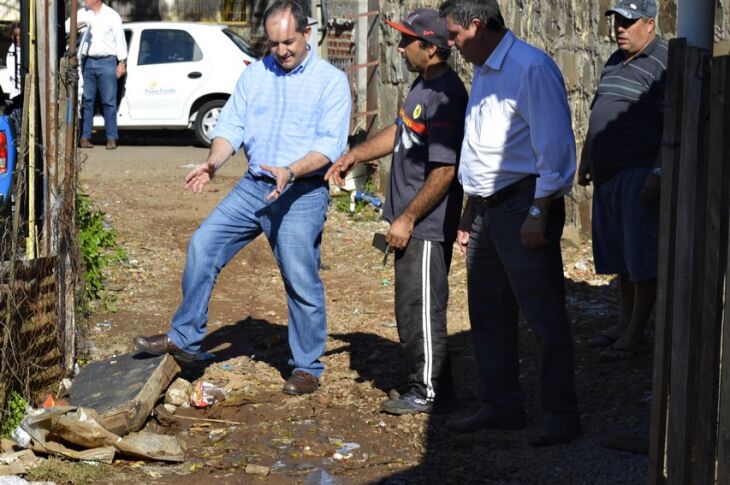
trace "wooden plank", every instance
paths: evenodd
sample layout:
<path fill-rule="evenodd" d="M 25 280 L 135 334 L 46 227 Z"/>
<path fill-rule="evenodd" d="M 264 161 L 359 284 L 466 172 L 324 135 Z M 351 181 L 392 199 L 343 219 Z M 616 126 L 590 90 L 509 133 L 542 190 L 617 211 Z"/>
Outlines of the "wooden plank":
<path fill-rule="evenodd" d="M 721 366 L 719 397 L 718 449 L 717 456 L 717 484 L 725 484 L 730 483 L 730 283 L 726 281 L 726 288 L 724 308 L 724 320 L 722 333 Z M 724 163 L 726 167 L 730 165 L 729 154 L 730 149 L 726 149 L 724 155 Z M 726 249 L 726 258 L 730 262 L 730 242 Z M 723 143 L 727 146 L 730 137 L 726 137 Z M 727 211 L 725 217 L 729 216 Z"/>
<path fill-rule="evenodd" d="M 680 152 L 679 148 L 681 137 L 685 55 L 686 47 L 686 39 L 675 39 L 669 42 L 669 60 L 667 72 L 666 107 L 664 122 L 662 150 L 662 181 L 660 205 L 660 222 L 659 237 L 655 340 L 649 450 L 649 468 L 647 478 L 648 484 L 660 484 L 664 482 L 664 475 L 668 390 L 671 371 L 672 299 L 669 297 L 674 279 L 674 238 L 669 236 L 676 232 L 676 193 L 679 175 L 678 167 Z"/>
<path fill-rule="evenodd" d="M 704 233 L 706 153 L 705 134 L 709 92 L 709 54 L 700 48 L 688 47 L 686 53 L 682 136 L 677 197 L 677 225 L 675 255 L 675 275 L 673 288 L 673 319 L 669 415 L 669 431 L 667 453 L 667 483 L 684 485 L 691 482 L 693 432 L 697 409 L 698 354 L 701 346 L 700 334 L 701 302 L 701 264 L 704 247 L 699 241 Z"/>
<path fill-rule="evenodd" d="M 728 189 L 730 177 L 730 98 L 730 56 L 712 59 L 708 160 L 707 171 L 706 223 L 704 242 L 704 274 L 701 282 L 703 287 L 701 333 L 701 353 L 699 357 L 699 380 L 697 424 L 694 448 L 693 483 L 713 483 L 716 465 L 720 359 L 720 345 L 722 330 L 722 316 L 724 289 L 724 277 L 726 272 L 728 236 Z"/>

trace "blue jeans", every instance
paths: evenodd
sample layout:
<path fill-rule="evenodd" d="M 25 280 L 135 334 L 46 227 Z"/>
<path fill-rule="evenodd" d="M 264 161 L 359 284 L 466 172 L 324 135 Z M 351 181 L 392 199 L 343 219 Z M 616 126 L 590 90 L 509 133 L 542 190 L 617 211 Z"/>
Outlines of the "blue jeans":
<path fill-rule="evenodd" d="M 90 138 L 93 126 L 94 104 L 98 92 L 102 103 L 106 135 L 107 139 L 118 140 L 117 119 L 117 79 L 116 75 L 117 59 L 114 55 L 100 58 L 85 57 L 83 64 L 83 109 L 81 138 Z"/>
<path fill-rule="evenodd" d="M 205 220 L 191 238 L 182 281 L 183 301 L 173 317 L 168 336 L 180 348 L 189 352 L 198 352 L 206 331 L 209 298 L 219 272 L 238 252 L 263 232 L 266 236 L 275 256 L 284 282 L 288 305 L 288 336 L 292 357 L 289 363 L 296 370 L 303 370 L 317 377 L 321 375 L 324 367 L 319 359 L 324 354 L 326 339 L 326 313 L 323 283 L 319 276 L 321 240 L 329 201 L 328 188 L 324 181 L 300 181 L 288 186 L 279 199 L 268 203 L 265 198 L 273 189 L 274 185 L 246 174 Z"/>
<path fill-rule="evenodd" d="M 574 381 L 574 350 L 571 330 L 565 307 L 565 288 L 560 243 L 565 217 L 563 197 L 553 200 L 547 215 L 545 235 L 550 244 L 542 248 L 526 249 L 521 242 L 520 229 L 526 218 L 534 196 L 534 185 L 523 189 L 493 205 L 479 204 L 471 229 L 467 255 L 468 304 L 475 354 L 479 375 L 485 390 L 485 405 L 501 415 L 521 414 L 524 410 L 524 394 L 519 382 L 518 321 L 520 311 L 539 339 L 540 394 L 545 418 L 570 421 L 579 416 Z"/>

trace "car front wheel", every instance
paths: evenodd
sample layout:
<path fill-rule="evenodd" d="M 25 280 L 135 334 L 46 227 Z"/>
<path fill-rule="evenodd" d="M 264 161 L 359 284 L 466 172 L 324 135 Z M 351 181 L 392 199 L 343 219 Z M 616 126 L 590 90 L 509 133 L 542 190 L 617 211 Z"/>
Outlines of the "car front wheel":
<path fill-rule="evenodd" d="M 199 142 L 206 147 L 209 147 L 211 143 L 211 136 L 216 123 L 217 123 L 221 110 L 225 103 L 225 100 L 212 100 L 201 106 L 196 115 L 194 127 L 196 137 Z"/>

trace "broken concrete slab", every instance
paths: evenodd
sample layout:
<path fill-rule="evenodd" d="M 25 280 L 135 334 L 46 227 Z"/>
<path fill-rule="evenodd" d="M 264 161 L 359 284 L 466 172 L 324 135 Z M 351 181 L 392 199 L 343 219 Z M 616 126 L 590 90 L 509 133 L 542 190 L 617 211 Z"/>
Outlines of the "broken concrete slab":
<path fill-rule="evenodd" d="M 97 413 L 99 423 L 107 430 L 118 435 L 124 435 L 141 429 L 160 396 L 167 388 L 181 368 L 170 355 L 152 357 L 142 354 L 129 353 L 108 359 L 91 363 L 83 367 L 71 386 L 69 404 L 92 409 Z"/>

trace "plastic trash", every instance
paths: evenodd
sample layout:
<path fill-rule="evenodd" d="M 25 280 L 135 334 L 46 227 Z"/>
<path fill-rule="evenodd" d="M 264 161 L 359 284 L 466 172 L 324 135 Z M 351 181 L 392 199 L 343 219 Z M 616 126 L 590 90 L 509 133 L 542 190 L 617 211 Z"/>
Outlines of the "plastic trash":
<path fill-rule="evenodd" d="M 372 205 L 378 209 L 382 209 L 383 203 L 378 197 L 373 194 L 366 192 L 356 191 L 354 197 L 355 201 L 362 201 L 368 203 Z"/>
<path fill-rule="evenodd" d="M 225 400 L 227 397 L 227 392 L 223 389 L 216 386 L 209 382 L 200 380 L 195 383 L 193 394 L 191 398 L 191 405 L 197 408 L 205 408 L 214 404 L 215 402 Z"/>

